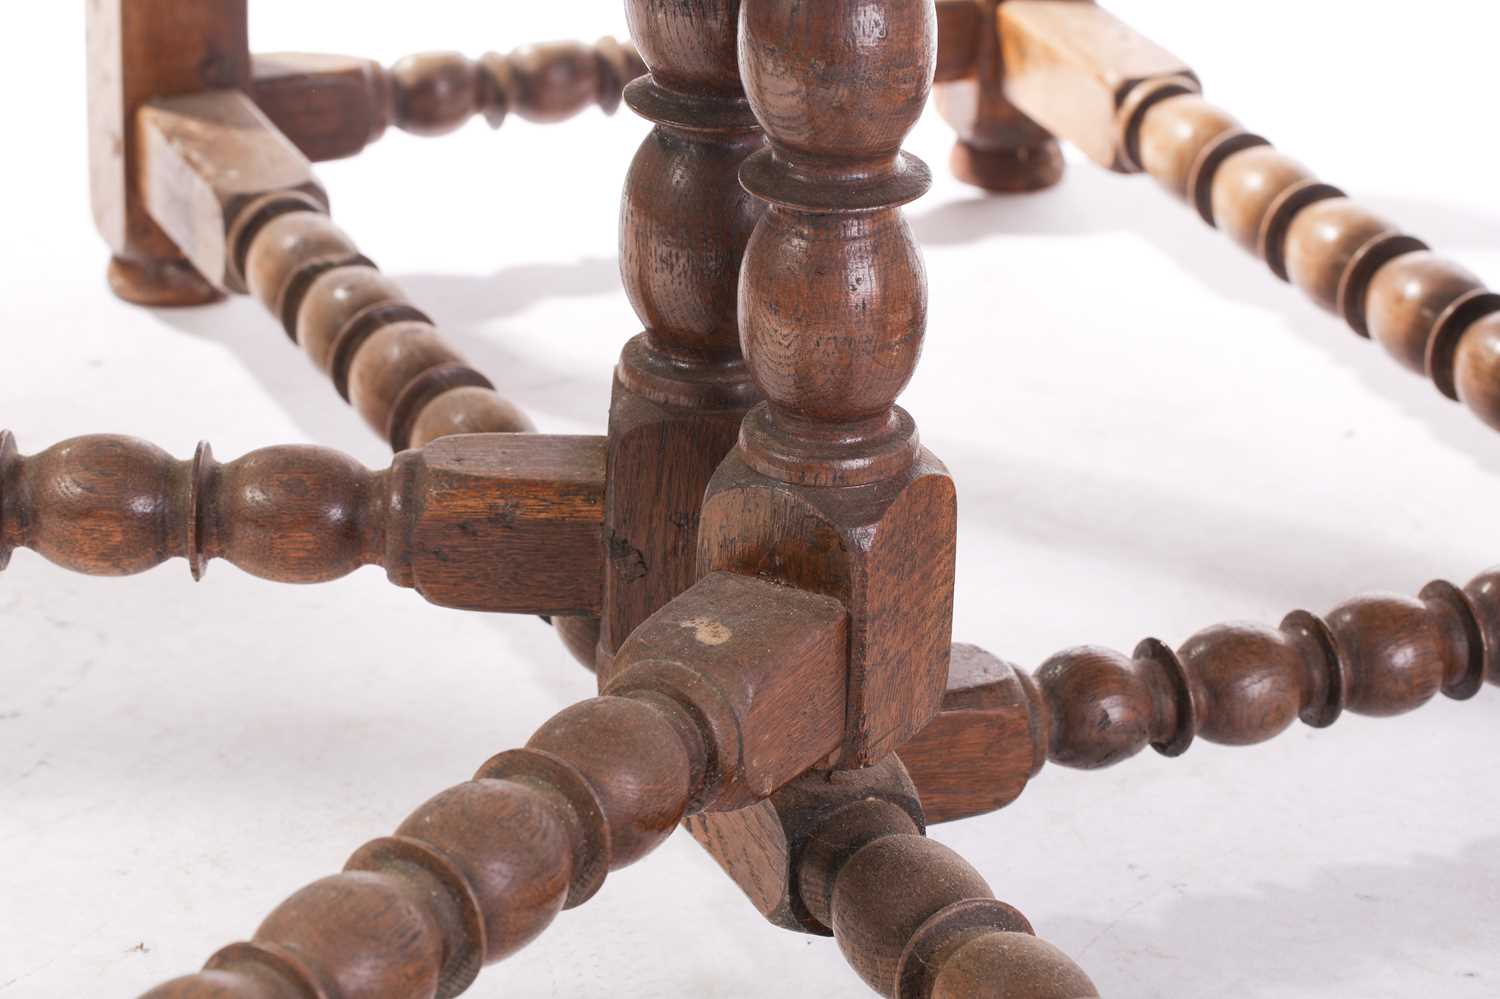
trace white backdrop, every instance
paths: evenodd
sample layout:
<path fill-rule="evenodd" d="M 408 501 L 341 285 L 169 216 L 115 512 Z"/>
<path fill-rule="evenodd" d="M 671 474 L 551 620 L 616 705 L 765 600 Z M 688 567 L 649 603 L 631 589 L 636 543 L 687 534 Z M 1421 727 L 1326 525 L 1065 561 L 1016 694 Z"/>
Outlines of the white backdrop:
<path fill-rule="evenodd" d="M 1093 642 L 1128 650 L 1147 633 L 1175 643 L 1211 622 L 1319 609 L 1369 589 L 1411 593 L 1436 575 L 1462 582 L 1500 556 L 1494 518 L 1500 439 L 1292 291 L 1145 180 L 1115 178 L 1080 162 L 1057 191 L 1023 199 L 985 199 L 946 178 L 947 128 L 930 115 L 910 143 L 940 169 L 937 189 L 910 212 L 928 255 L 934 309 L 924 363 L 904 401 L 960 482 L 962 518 L 956 633 L 1029 667 L 1066 645 Z M 75 578 L 22 551 L 0 579 L 0 999 L 134 995 L 244 935 L 290 890 L 338 868 L 351 851 L 592 687 L 540 623 L 435 610 L 370 569 L 332 585 L 298 590 L 256 581 L 221 563 L 196 587 L 181 561 L 128 581 Z M 1350 717 L 1326 733 L 1298 728 L 1269 746 L 1234 751 L 1201 744 L 1180 761 L 1143 757 L 1103 774 L 1048 771 L 1006 812 L 936 830 L 1117 999 L 1379 999 L 1417 995 L 1472 999 L 1500 994 L 1500 795 L 1488 764 L 1500 758 L 1500 689 L 1381 723 Z M 0 418 L 28 453 L 88 431 L 135 433 L 185 457 L 205 437 L 225 460 L 267 443 L 322 442 L 382 466 L 389 456 L 252 302 L 172 314 L 134 310 L 109 298 L 87 206 L 82 3 L 28 3 L 0 65 L 6 111 L 4 240 L 0 240 Z M 565 126 L 477 125 L 439 141 L 392 134 L 356 161 L 322 167 L 340 221 L 502 388 L 553 432 L 599 432 L 615 355 L 638 325 L 618 287 L 615 239 L 619 187 L 644 123 L 592 113 Z M 1117 11 L 1198 66 L 1213 96 L 1291 153 L 1500 283 L 1492 4 L 1433 0 L 1416 7 L 1345 0 L 1117 1 Z M 480 981 L 473 996 L 864 996 L 833 944 L 767 927 L 693 842 L 680 836 Z M 355 52 L 389 61 L 422 48 L 505 49 L 530 41 L 624 32 L 619 3 L 253 2 L 255 46 Z"/>

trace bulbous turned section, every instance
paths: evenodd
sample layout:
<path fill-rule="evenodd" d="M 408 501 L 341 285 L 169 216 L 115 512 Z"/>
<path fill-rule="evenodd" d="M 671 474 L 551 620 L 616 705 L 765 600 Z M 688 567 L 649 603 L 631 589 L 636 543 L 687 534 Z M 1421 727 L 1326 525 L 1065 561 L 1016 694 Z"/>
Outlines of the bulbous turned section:
<path fill-rule="evenodd" d="M 1276 628 L 1250 623 L 1219 624 L 1196 633 L 1174 651 L 1159 640 L 1147 639 L 1129 656 L 1097 646 L 1076 647 L 1052 656 L 1032 675 L 970 646 L 954 646 L 949 682 L 938 717 L 899 751 L 919 789 L 930 822 L 950 821 L 993 811 L 1014 802 L 1047 761 L 1078 769 L 1099 769 L 1125 761 L 1150 746 L 1168 757 L 1182 755 L 1200 737 L 1221 745 L 1248 746 L 1274 739 L 1298 720 L 1319 729 L 1334 724 L 1346 710 L 1369 717 L 1390 717 L 1416 710 L 1441 693 L 1454 700 L 1470 700 L 1488 682 L 1500 684 L 1500 569 L 1491 569 L 1461 589 L 1445 581 L 1432 582 L 1414 599 L 1393 595 L 1364 596 L 1343 603 L 1324 616 L 1296 610 Z"/>
<path fill-rule="evenodd" d="M 927 0 L 889 0 L 873 5 L 864 0 L 823 0 L 816 4 L 790 4 L 777 0 L 744 0 L 741 10 L 741 69 L 745 90 L 774 147 L 785 163 L 809 163 L 809 169 L 826 170 L 839 163 L 849 172 L 862 166 L 870 176 L 891 169 L 904 139 L 925 110 L 937 66 L 937 22 L 934 4 Z"/>
<path fill-rule="evenodd" d="M 623 386 L 655 402 L 697 409 L 743 408 L 756 394 L 742 363 L 736 295 L 745 247 L 765 208 L 738 183 L 744 159 L 764 147 L 764 139 L 741 86 L 737 57 L 739 0 L 707 0 L 686 4 L 649 0 L 629 0 L 625 12 L 649 73 L 627 87 L 626 100 L 634 111 L 656 125 L 635 156 L 626 179 L 620 221 L 621 272 L 625 290 L 644 327 L 644 351 L 627 352 L 618 371 Z"/>
<path fill-rule="evenodd" d="M 746 250 L 739 295 L 741 338 L 752 374 L 769 401 L 750 415 L 741 438 L 741 454 L 758 473 L 801 485 L 859 485 L 897 476 L 911 467 L 918 453 L 915 425 L 893 405 L 915 371 L 927 325 L 926 277 L 918 248 L 899 208 L 928 191 L 932 180 L 926 165 L 899 148 L 928 101 L 936 63 L 936 14 L 931 2 L 898 0 L 872 5 L 846 0 L 804 5 L 745 0 L 741 12 L 741 69 L 749 101 L 771 144 L 746 161 L 740 177 L 747 190 L 772 205 Z"/>
<path fill-rule="evenodd" d="M 1046 941 L 1025 933 L 995 932 L 974 936 L 957 945 L 947 956 L 933 983 L 930 999 L 1085 999 L 1099 995 L 1091 980 L 1060 950 Z"/>
<path fill-rule="evenodd" d="M 63 568 L 90 575 L 123 576 L 144 572 L 174 557 L 187 558 L 197 579 L 213 558 L 225 558 L 251 574 L 281 582 L 318 583 L 342 577 L 367 564 L 384 564 L 392 474 L 372 472 L 340 453 L 323 448 L 296 446 L 262 449 L 224 466 L 217 463 L 207 445 L 200 445 L 194 459 L 179 462 L 155 446 L 132 438 L 105 435 L 70 439 L 32 457 L 20 456 L 9 433 L 0 434 L 0 554 L 24 546 Z"/>
<path fill-rule="evenodd" d="M 271 913 L 248 942 L 230 945 L 211 958 L 203 972 L 155 988 L 148 999 L 306 999 L 310 997 L 388 999 L 452 999 L 472 986 L 482 967 L 514 953 L 543 931 L 565 907 L 580 904 L 596 891 L 609 871 L 655 846 L 682 817 L 696 794 L 703 793 L 707 736 L 688 713 L 669 698 L 644 693 L 640 698 L 603 698 L 577 705 L 541 727 L 530 748 L 500 755 L 483 766 L 475 779 L 443 791 L 413 812 L 391 837 L 374 840 L 355 852 L 342 872 L 301 889 Z"/>
<path fill-rule="evenodd" d="M 1341 316 L 1357 335 L 1375 340 L 1405 368 L 1427 376 L 1444 396 L 1465 403 L 1483 422 L 1500 429 L 1500 319 L 1500 297 L 1463 267 L 1431 252 L 1422 240 L 1346 196 L 1342 190 L 1318 179 L 1302 164 L 1280 152 L 1200 95 L 1197 80 L 1178 77 L 1147 80 L 1135 85 L 1120 103 L 1117 123 L 1126 154 L 1164 186 L 1193 205 L 1204 220 L 1265 261 L 1274 275 L 1294 284 L 1319 305 Z"/>
<path fill-rule="evenodd" d="M 644 140 L 627 174 L 621 213 L 621 272 L 627 296 L 644 326 L 649 347 L 678 365 L 725 364 L 740 368 L 741 353 L 736 297 L 744 249 L 765 207 L 739 184 L 739 170 L 746 157 L 764 147 L 763 137 L 753 126 L 732 130 L 692 130 L 660 125 Z"/>
<path fill-rule="evenodd" d="M 609 485 L 605 515 L 610 547 L 596 666 L 601 687 L 612 679 L 614 656 L 637 627 L 697 580 L 694 550 L 704 492 L 713 473 L 734 446 L 746 411 L 760 399 L 741 352 L 736 293 L 745 247 L 765 207 L 738 183 L 744 160 L 765 145 L 740 83 L 737 59 L 739 0 L 628 0 L 625 12 L 649 73 L 627 87 L 625 99 L 633 111 L 655 125 L 630 164 L 621 204 L 619 239 L 622 283 L 644 330 L 625 345 L 615 371 L 609 422 Z"/>
<path fill-rule="evenodd" d="M 1046 715 L 1047 756 L 1056 764 L 1087 769 L 1111 766 L 1151 745 L 1169 756 L 1184 753 L 1196 737 L 1232 747 L 1259 744 L 1279 735 L 1299 719 L 1318 728 L 1333 724 L 1345 710 L 1370 717 L 1391 717 L 1418 709 L 1440 693 L 1459 700 L 1475 696 L 1486 678 L 1500 673 L 1500 595 L 1489 572 L 1463 590 L 1441 581 L 1428 585 L 1417 600 L 1394 595 L 1365 596 L 1342 603 L 1323 618 L 1300 610 L 1289 615 L 1278 629 L 1247 623 L 1218 625 L 1199 632 L 1174 651 L 1154 639 L 1142 643 L 1132 658 L 1098 647 L 1068 650 L 1049 659 L 1035 675 L 1036 708 Z"/>
<path fill-rule="evenodd" d="M 913 790 L 899 762 L 893 758 L 857 777 L 839 773 L 809 775 L 780 792 L 771 801 L 783 833 L 792 841 L 792 881 L 813 929 L 830 928 L 850 966 L 879 994 L 895 999 L 1083 999 L 1099 995 L 1083 971 L 1058 949 L 1035 939 L 1033 927 L 1016 908 L 997 900 L 983 876 L 953 850 L 928 838 L 902 803 Z M 756 862 L 747 857 L 739 861 L 748 877 Z"/>
<path fill-rule="evenodd" d="M 692 0 L 688 2 L 653 0 L 626 0 L 625 9 L 629 31 L 645 67 L 659 86 L 678 95 L 700 95 L 712 100 L 744 101 L 744 93 L 740 77 L 737 49 L 740 0 Z"/>
<path fill-rule="evenodd" d="M 882 426 L 916 369 L 927 321 L 928 297 L 925 268 L 911 229 L 899 211 L 857 213 L 826 218 L 773 208 L 751 241 L 739 291 L 744 344 L 753 375 L 770 402 L 775 417 L 823 423 Z"/>
<path fill-rule="evenodd" d="M 407 56 L 376 77 L 391 123 L 415 135 L 440 136 L 454 131 L 479 114 L 496 129 L 513 113 L 531 122 L 550 123 L 565 120 L 596 104 L 609 114 L 618 108 L 624 86 L 645 70 L 636 51 L 608 37 L 593 45 L 570 42 L 557 42 L 525 47 L 505 55 L 490 53 L 476 61 L 456 52 L 431 52 Z"/>

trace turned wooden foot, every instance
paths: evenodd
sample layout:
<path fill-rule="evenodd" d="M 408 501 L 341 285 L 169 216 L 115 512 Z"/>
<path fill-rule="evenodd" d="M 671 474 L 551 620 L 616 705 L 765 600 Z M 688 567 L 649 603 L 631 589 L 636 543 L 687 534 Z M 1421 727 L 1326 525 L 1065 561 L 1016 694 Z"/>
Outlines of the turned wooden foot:
<path fill-rule="evenodd" d="M 200 306 L 219 301 L 225 296 L 205 280 L 184 260 L 136 260 L 117 255 L 112 257 L 107 269 L 107 278 L 111 291 L 123 300 L 136 305 L 161 308 Z"/>
<path fill-rule="evenodd" d="M 1065 172 L 1065 160 L 1057 140 L 1045 138 L 1034 144 L 988 149 L 975 146 L 963 141 L 956 142 L 949 162 L 952 172 L 961 181 L 994 193 L 1027 193 L 1049 188 L 1061 182 Z"/>

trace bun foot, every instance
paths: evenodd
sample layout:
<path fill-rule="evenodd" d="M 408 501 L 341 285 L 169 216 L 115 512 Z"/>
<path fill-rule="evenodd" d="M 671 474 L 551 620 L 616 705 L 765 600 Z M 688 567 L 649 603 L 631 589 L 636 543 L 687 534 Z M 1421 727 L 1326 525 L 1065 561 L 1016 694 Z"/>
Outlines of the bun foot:
<path fill-rule="evenodd" d="M 1060 146 L 1055 140 L 1047 139 L 1035 144 L 989 149 L 978 148 L 962 141 L 956 143 L 950 161 L 952 171 L 958 179 L 985 190 L 998 193 L 1023 193 L 1039 191 L 1052 187 L 1061 181 L 1065 172 L 1065 163 Z"/>
<path fill-rule="evenodd" d="M 188 307 L 214 303 L 224 298 L 224 294 L 211 285 L 184 260 L 136 260 L 114 256 L 107 269 L 107 280 L 114 294 L 129 303 L 147 307 Z"/>

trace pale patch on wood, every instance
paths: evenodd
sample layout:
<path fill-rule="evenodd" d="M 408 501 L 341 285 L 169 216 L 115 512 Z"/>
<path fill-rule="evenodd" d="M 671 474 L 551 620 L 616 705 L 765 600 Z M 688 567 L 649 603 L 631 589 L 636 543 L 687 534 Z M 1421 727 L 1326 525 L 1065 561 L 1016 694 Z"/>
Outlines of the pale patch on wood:
<path fill-rule="evenodd" d="M 727 643 L 733 636 L 733 631 L 722 623 L 709 617 L 695 617 L 681 622 L 680 627 L 694 630 L 696 642 L 709 646 L 718 646 Z"/>

